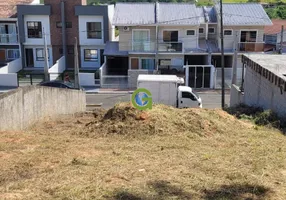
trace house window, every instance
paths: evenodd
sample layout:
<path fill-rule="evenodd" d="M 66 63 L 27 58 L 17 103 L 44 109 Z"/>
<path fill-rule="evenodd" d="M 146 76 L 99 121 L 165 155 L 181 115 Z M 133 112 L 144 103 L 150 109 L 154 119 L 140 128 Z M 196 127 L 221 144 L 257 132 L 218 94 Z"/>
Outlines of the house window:
<path fill-rule="evenodd" d="M 39 61 L 44 61 L 44 49 L 43 48 L 39 48 L 39 50 L 37 47 L 36 52 L 36 60 Z M 49 50 L 48 52 L 48 61 L 49 59 Z"/>
<path fill-rule="evenodd" d="M 159 61 L 159 65 L 162 66 L 171 66 L 171 59 L 160 59 Z"/>
<path fill-rule="evenodd" d="M 208 29 L 209 34 L 215 34 L 215 28 L 211 28 L 213 27 L 209 28 Z"/>
<path fill-rule="evenodd" d="M 187 35 L 192 35 L 190 36 L 195 35 L 195 30 L 187 30 Z"/>
<path fill-rule="evenodd" d="M 66 28 L 72 28 L 72 22 L 66 22 Z M 56 25 L 57 28 L 62 28 L 62 22 L 57 22 Z"/>
<path fill-rule="evenodd" d="M 149 39 L 150 41 L 150 35 L 149 30 L 133 30 L 132 35 L 132 50 L 135 51 L 150 51 L 150 44 Z"/>
<path fill-rule="evenodd" d="M 141 68 L 143 69 L 150 70 L 154 70 L 155 68 L 155 60 L 153 59 L 147 59 L 143 58 L 142 60 L 141 58 Z"/>
<path fill-rule="evenodd" d="M 232 34 L 232 30 L 224 30 L 224 35 L 227 36 L 231 36 Z"/>
<path fill-rule="evenodd" d="M 87 38 L 92 39 L 102 39 L 102 31 L 101 22 L 87 22 L 86 27 L 87 25 Z"/>
<path fill-rule="evenodd" d="M 241 31 L 241 37 L 240 42 L 256 42 L 257 32 L 258 31 Z"/>
<path fill-rule="evenodd" d="M 16 59 L 20 57 L 19 54 L 19 50 L 17 49 L 11 49 L 7 50 L 7 59 Z"/>
<path fill-rule="evenodd" d="M 85 49 L 84 52 L 84 60 L 87 61 L 96 62 L 98 59 L 98 51 L 94 49 Z"/>
<path fill-rule="evenodd" d="M 204 33 L 204 28 L 199 28 L 199 33 L 202 34 Z"/>
<path fill-rule="evenodd" d="M 166 42 L 178 42 L 178 31 L 163 31 L 163 41 Z"/>
<path fill-rule="evenodd" d="M 16 26 L 15 24 L 0 24 L 0 43 L 17 43 L 17 39 Z"/>
<path fill-rule="evenodd" d="M 41 22 L 27 22 L 27 30 L 28 38 L 42 38 L 42 26 Z"/>

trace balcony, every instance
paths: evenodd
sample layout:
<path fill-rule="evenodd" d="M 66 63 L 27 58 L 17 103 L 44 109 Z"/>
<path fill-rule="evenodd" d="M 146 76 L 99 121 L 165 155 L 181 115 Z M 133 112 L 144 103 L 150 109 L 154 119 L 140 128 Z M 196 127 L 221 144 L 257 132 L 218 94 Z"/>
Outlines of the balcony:
<path fill-rule="evenodd" d="M 264 52 L 264 42 L 241 42 L 243 43 L 238 43 L 238 51 L 243 52 Z"/>
<path fill-rule="evenodd" d="M 0 44 L 14 44 L 18 43 L 18 39 L 17 34 L 0 34 Z"/>
<path fill-rule="evenodd" d="M 163 43 L 158 43 L 158 52 L 166 52 L 181 53 L 183 50 L 183 43 L 181 42 L 161 42 Z"/>
<path fill-rule="evenodd" d="M 134 42 L 131 42 L 129 46 L 131 47 L 130 50 L 132 52 L 149 52 L 154 53 L 155 51 L 155 42 L 148 41 L 144 41 L 136 42 L 132 41 Z"/>

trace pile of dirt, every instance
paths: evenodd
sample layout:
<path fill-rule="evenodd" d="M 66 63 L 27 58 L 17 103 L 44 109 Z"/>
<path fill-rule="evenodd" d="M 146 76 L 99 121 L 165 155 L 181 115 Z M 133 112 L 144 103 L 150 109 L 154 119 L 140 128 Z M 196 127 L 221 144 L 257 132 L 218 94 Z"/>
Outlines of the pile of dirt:
<path fill-rule="evenodd" d="M 237 123 L 242 125 L 240 122 L 230 115 L 220 110 L 193 109 L 178 109 L 164 105 L 154 105 L 152 110 L 144 111 L 140 111 L 133 107 L 128 103 L 121 103 L 104 113 L 101 111 L 99 115 L 95 110 L 94 119 L 86 123 L 79 133 L 79 134 L 91 137 L 100 135 L 119 134 L 123 135 L 164 134 L 174 134 L 189 133 L 204 136 L 212 135 L 212 134 L 226 131 L 226 129 L 230 129 L 235 120 Z"/>

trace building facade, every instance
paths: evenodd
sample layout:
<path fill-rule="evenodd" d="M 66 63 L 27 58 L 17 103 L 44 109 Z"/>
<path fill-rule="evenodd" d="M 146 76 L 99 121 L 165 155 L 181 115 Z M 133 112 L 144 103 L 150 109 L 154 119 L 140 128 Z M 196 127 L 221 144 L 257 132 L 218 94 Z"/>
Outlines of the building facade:
<path fill-rule="evenodd" d="M 87 6 L 85 0 L 61 1 L 63 0 L 44 0 L 44 4 L 34 5 L 19 5 L 17 8 L 21 51 L 22 55 L 22 61 L 24 70 L 43 70 L 46 63 L 44 58 L 45 52 L 44 45 L 47 44 L 48 54 L 48 64 L 50 69 L 57 64 L 60 63 L 65 66 L 56 67 L 60 69 L 59 74 L 66 70 L 73 70 L 75 63 L 75 44 L 77 43 L 79 66 L 80 70 L 89 70 L 94 71 L 99 69 L 104 62 L 103 51 L 106 42 L 110 40 L 114 31 L 111 26 L 111 18 L 113 14 L 114 5 Z"/>
<path fill-rule="evenodd" d="M 170 73 L 185 76 L 186 84 L 195 88 L 208 88 L 221 87 L 221 68 L 220 19 L 218 14 L 219 9 L 218 5 L 211 7 L 196 7 L 194 4 L 184 3 L 117 3 L 113 20 L 113 25 L 117 26 L 119 31 L 119 42 L 111 42 L 106 47 L 107 65 L 105 71 L 107 75 L 122 75 L 129 78 L 138 73 Z M 230 86 L 232 74 L 232 67 L 236 64 L 239 72 L 241 69 L 241 54 L 248 52 L 264 52 L 264 42 L 263 38 L 265 26 L 271 25 L 271 21 L 260 4 L 223 4 L 224 16 L 224 47 L 225 51 L 226 83 Z M 136 81 L 132 80 L 132 87 L 136 87 Z M 183 66 L 187 67 L 187 74 Z"/>

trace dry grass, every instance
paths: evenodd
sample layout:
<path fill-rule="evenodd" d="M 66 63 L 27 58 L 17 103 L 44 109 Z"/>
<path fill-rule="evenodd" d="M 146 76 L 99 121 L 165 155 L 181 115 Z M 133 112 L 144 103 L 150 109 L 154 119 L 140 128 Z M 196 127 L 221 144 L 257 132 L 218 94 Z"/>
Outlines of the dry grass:
<path fill-rule="evenodd" d="M 276 130 L 257 127 L 248 122 L 240 121 L 220 110 L 184 109 L 180 110 L 159 105 L 152 110 L 145 113 L 139 112 L 125 104 L 121 104 L 106 113 L 100 110 L 92 114 L 82 114 L 72 117 L 65 116 L 59 120 L 47 120 L 22 132 L 2 132 L 0 139 L 0 199 L 67 199 L 150 200 L 187 199 L 250 199 L 254 200 L 271 199 L 279 200 L 286 199 L 286 137 Z"/>

